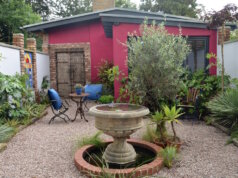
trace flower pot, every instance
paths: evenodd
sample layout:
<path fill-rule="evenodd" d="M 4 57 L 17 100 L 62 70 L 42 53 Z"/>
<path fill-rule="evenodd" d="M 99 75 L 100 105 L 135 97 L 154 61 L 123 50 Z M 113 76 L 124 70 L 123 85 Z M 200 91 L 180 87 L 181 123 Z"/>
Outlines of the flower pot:
<path fill-rule="evenodd" d="M 76 88 L 75 90 L 77 95 L 80 95 L 82 92 L 82 88 Z"/>
<path fill-rule="evenodd" d="M 184 142 L 180 141 L 181 140 L 177 137 L 178 138 L 174 141 L 173 139 L 168 139 L 167 142 L 167 146 L 174 146 L 177 150 L 178 153 L 180 150 L 180 148 L 183 143 Z"/>

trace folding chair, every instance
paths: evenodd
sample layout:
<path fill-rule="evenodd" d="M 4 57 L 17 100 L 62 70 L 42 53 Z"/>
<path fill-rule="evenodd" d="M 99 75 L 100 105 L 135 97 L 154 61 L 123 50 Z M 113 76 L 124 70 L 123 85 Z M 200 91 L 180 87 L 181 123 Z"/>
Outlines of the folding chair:
<path fill-rule="evenodd" d="M 71 121 L 68 115 L 65 114 L 65 113 L 69 108 L 69 105 L 66 100 L 66 103 L 68 106 L 65 106 L 61 100 L 61 99 L 58 93 L 53 89 L 49 89 L 48 92 L 48 96 L 51 103 L 51 108 L 54 115 L 51 119 L 50 118 L 49 124 L 57 117 L 61 118 L 62 119 L 67 123 L 66 119 L 65 121 L 65 116 L 69 121 Z M 63 115 L 64 117 L 62 117 Z"/>
<path fill-rule="evenodd" d="M 187 110 L 190 109 L 194 109 L 196 117 L 199 119 L 200 119 L 199 111 L 198 111 L 197 107 L 199 96 L 200 90 L 193 88 L 189 88 L 186 99 L 185 101 L 181 101 L 181 105 L 179 105 L 177 106 L 186 110 L 187 108 Z"/>
<path fill-rule="evenodd" d="M 100 84 L 87 84 L 89 85 L 85 85 L 84 90 L 84 92 L 89 94 L 89 96 L 85 97 L 84 105 L 87 110 L 89 110 L 88 106 L 87 105 L 87 101 L 93 101 L 97 102 L 100 97 L 101 97 L 102 93 L 102 86 L 104 85 Z"/>

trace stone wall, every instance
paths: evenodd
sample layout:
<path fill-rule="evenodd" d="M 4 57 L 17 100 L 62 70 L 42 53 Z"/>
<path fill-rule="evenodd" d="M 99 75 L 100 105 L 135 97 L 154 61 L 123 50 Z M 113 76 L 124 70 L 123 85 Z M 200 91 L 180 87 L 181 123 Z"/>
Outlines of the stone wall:
<path fill-rule="evenodd" d="M 230 39 L 230 32 L 231 28 L 229 27 L 225 27 L 224 38 L 224 42 L 231 40 Z M 218 29 L 218 45 L 220 45 L 222 40 L 222 30 L 220 26 Z"/>

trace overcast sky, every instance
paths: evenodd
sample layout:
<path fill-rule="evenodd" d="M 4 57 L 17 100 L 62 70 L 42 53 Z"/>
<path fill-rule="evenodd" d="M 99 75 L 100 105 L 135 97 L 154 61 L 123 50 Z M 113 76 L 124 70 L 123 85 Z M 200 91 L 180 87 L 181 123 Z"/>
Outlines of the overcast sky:
<path fill-rule="evenodd" d="M 215 10 L 219 10 L 223 8 L 226 4 L 231 3 L 233 3 L 237 5 L 238 7 L 238 0 L 197 0 L 197 3 L 202 4 L 206 7 L 206 10 L 211 10 L 211 9 Z M 130 0 L 133 2 L 137 4 L 138 6 L 140 2 L 140 1 L 141 0 Z"/>

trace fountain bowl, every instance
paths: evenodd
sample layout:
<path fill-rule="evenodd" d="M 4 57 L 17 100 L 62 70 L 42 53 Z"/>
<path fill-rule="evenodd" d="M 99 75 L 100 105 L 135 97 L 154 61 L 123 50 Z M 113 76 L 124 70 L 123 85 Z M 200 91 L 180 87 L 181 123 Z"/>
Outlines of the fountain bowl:
<path fill-rule="evenodd" d="M 133 162 L 136 158 L 136 154 L 135 150 L 131 144 L 127 143 L 126 139 L 133 133 L 135 132 L 143 126 L 143 116 L 149 114 L 149 109 L 143 106 L 131 104 L 123 103 L 117 103 L 113 104 L 109 104 L 99 105 L 90 108 L 89 113 L 95 117 L 95 127 L 103 132 L 108 135 L 112 136 L 114 140 L 113 143 L 109 144 L 106 149 L 103 155 L 104 160 L 109 163 L 122 164 L 120 165 L 127 164 Z"/>

